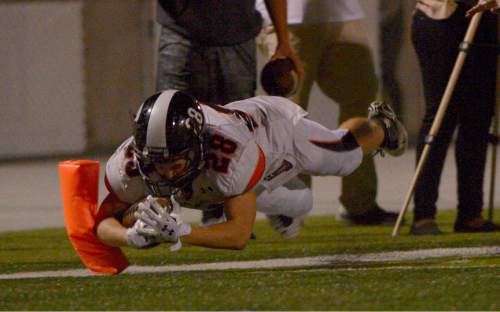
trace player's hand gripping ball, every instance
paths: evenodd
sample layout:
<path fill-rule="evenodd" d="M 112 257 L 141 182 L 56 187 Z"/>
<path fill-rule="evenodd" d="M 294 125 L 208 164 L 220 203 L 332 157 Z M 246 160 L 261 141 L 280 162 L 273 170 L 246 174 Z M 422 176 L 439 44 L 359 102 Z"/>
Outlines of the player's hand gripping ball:
<path fill-rule="evenodd" d="M 137 219 L 134 215 L 138 208 L 138 204 L 141 202 L 137 202 L 129 207 L 123 214 L 122 216 L 121 223 L 125 228 L 130 228 L 136 223 Z M 170 200 L 166 198 L 156 198 L 156 201 L 161 204 L 160 205 L 166 209 L 172 205 Z"/>
<path fill-rule="evenodd" d="M 298 84 L 298 76 L 294 70 L 294 66 L 292 60 L 288 58 L 282 58 L 273 60 L 267 63 L 262 70 L 261 75 L 261 84 L 265 92 L 270 95 L 288 97 L 292 95 L 296 92 Z"/>
<path fill-rule="evenodd" d="M 155 206 L 155 211 L 159 211 L 163 215 L 168 215 L 172 208 L 172 204 L 170 200 L 163 198 L 153 198 L 149 196 L 148 197 L 136 203 L 128 208 L 123 214 L 121 220 L 122 225 L 127 228 L 127 241 L 129 246 L 131 247 L 140 249 L 151 248 L 165 241 L 164 236 L 154 228 L 137 217 L 140 217 L 141 209 L 149 208 L 153 201 Z"/>
<path fill-rule="evenodd" d="M 178 241 L 180 236 L 180 223 L 178 223 L 177 219 L 170 214 L 171 210 L 171 205 L 168 210 L 160 204 L 157 199 L 151 196 L 148 196 L 145 202 L 140 203 L 135 216 L 148 227 L 140 230 L 139 233 L 148 236 L 152 236 L 160 242 L 165 242 L 174 243 Z"/>

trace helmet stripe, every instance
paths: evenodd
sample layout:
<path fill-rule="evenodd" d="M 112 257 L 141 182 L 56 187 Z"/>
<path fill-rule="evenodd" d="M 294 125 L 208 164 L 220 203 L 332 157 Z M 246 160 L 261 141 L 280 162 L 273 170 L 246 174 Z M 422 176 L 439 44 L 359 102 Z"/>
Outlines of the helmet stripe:
<path fill-rule="evenodd" d="M 159 96 L 154 105 L 149 119 L 148 125 L 146 142 L 146 146 L 151 147 L 166 148 L 166 137 L 165 130 L 167 115 L 171 99 L 178 90 L 166 90 Z"/>

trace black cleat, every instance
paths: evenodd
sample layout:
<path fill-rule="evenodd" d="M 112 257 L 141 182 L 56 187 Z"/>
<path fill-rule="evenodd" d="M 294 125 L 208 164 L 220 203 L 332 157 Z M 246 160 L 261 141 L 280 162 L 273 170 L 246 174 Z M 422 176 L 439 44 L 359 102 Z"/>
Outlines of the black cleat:
<path fill-rule="evenodd" d="M 393 156 L 399 156 L 403 154 L 407 148 L 408 144 L 408 135 L 406 130 L 402 124 L 398 119 L 392 108 L 388 105 L 382 102 L 372 102 L 368 109 L 368 119 L 375 120 L 379 122 L 383 126 L 385 134 L 385 138 L 380 147 L 383 151 Z"/>

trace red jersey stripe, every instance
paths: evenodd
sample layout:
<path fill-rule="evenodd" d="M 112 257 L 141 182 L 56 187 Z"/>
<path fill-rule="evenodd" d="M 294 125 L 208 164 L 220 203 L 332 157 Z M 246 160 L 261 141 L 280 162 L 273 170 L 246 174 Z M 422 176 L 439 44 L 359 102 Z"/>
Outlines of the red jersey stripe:
<path fill-rule="evenodd" d="M 246 192 L 252 189 L 260 180 L 264 172 L 265 168 L 265 157 L 263 152 L 259 145 L 257 145 L 259 152 L 259 158 L 258 163 L 249 182 L 246 187 L 244 192 Z"/>

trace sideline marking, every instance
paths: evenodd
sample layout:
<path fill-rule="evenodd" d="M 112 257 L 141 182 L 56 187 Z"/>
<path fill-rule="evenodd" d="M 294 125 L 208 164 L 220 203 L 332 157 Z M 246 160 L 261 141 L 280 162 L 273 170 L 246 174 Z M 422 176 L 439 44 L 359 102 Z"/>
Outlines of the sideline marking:
<path fill-rule="evenodd" d="M 362 254 L 346 254 L 327 256 L 308 257 L 300 258 L 284 258 L 250 261 L 224 262 L 193 264 L 189 265 L 140 266 L 132 265 L 125 270 L 120 274 L 136 274 L 197 271 L 216 270 L 247 269 L 258 269 L 295 267 L 308 266 L 322 266 L 332 264 L 344 264 L 360 262 L 374 262 L 397 261 L 414 260 L 432 258 L 459 256 L 466 257 L 500 255 L 500 246 L 492 247 L 452 248 L 441 248 L 417 250 L 374 253 Z M 23 279 L 57 277 L 78 277 L 101 276 L 86 269 L 75 269 L 73 270 L 45 271 L 35 272 L 24 272 L 4 274 L 0 274 L 0 280 L 15 279 Z M 346 268 L 352 270 L 356 270 L 356 268 Z"/>

